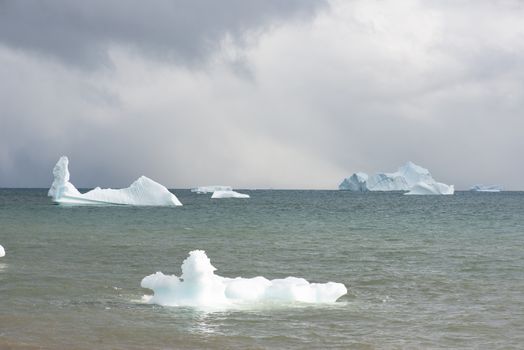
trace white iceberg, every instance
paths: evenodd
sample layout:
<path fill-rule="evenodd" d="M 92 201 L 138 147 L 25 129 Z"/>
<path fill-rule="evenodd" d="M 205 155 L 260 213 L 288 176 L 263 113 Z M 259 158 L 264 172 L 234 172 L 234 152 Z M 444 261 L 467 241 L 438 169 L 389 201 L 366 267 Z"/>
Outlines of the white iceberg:
<path fill-rule="evenodd" d="M 442 183 L 437 182 L 429 183 L 424 182 L 420 182 L 412 186 L 409 192 L 405 193 L 405 195 L 454 195 L 454 185 L 449 185 Z"/>
<path fill-rule="evenodd" d="M 325 283 L 310 283 L 303 278 L 289 277 L 282 279 L 269 280 L 261 276 L 252 278 L 228 278 L 219 276 L 214 273 L 216 269 L 211 263 L 205 252 L 201 250 L 193 250 L 182 264 L 182 275 L 178 277 L 174 275 L 165 275 L 161 272 L 157 272 L 142 279 L 141 287 L 153 290 L 154 295 L 144 295 L 144 300 L 149 303 L 170 306 L 188 306 L 202 308 L 229 307 L 251 305 L 255 303 L 273 302 L 282 303 L 302 302 L 307 303 L 332 303 L 348 292 L 344 284 L 331 282 Z"/>
<path fill-rule="evenodd" d="M 199 194 L 203 194 L 212 193 L 216 191 L 231 191 L 233 190 L 231 186 L 215 185 L 211 185 L 213 186 L 199 186 L 195 188 L 192 188 L 191 191 L 192 192 Z"/>
<path fill-rule="evenodd" d="M 346 190 L 358 192 L 377 191 L 409 191 L 415 186 L 421 183 L 431 185 L 439 183 L 434 180 L 428 170 L 411 162 L 408 162 L 399 168 L 396 172 L 390 173 L 380 173 L 370 176 L 366 173 L 358 172 L 343 180 L 339 187 L 340 190 Z M 436 185 L 434 187 L 440 188 L 440 186 Z"/>
<path fill-rule="evenodd" d="M 54 202 L 61 204 L 84 205 L 102 205 L 106 204 L 117 205 L 156 206 L 181 206 L 182 204 L 175 195 L 170 192 L 166 187 L 144 176 L 140 177 L 127 188 L 121 189 L 102 189 L 98 187 L 86 193 L 80 193 L 73 184 L 69 182 L 70 176 L 68 168 L 68 157 L 62 156 L 53 169 L 54 180 L 48 194 L 52 198 Z"/>
<path fill-rule="evenodd" d="M 1 244 L 0 247 L 0 257 L 4 257 L 5 255 L 5 250 L 3 246 Z"/>
<path fill-rule="evenodd" d="M 247 194 L 243 194 L 235 191 L 229 190 L 227 191 L 217 191 L 213 192 L 212 199 L 232 198 L 249 198 L 251 197 Z"/>
<path fill-rule="evenodd" d="M 499 192 L 503 191 L 503 186 L 499 185 L 483 185 L 477 184 L 479 185 L 475 185 L 470 188 L 470 191 L 479 192 Z"/>

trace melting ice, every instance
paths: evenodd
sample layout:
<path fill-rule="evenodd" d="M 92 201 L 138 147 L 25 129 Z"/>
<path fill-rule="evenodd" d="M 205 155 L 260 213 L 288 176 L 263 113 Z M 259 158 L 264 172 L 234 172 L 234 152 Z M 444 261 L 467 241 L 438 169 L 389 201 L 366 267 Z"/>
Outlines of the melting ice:
<path fill-rule="evenodd" d="M 88 192 L 82 194 L 77 189 L 69 180 L 70 176 L 68 168 L 68 157 L 62 156 L 56 164 L 53 170 L 54 180 L 48 194 L 56 203 L 67 204 L 93 205 L 100 204 L 110 204 L 154 206 L 178 206 L 182 205 L 178 198 L 162 185 L 144 176 L 142 176 L 134 182 L 128 188 L 120 189 L 102 189 L 98 187 Z"/>
<path fill-rule="evenodd" d="M 315 303 L 332 303 L 348 292 L 344 284 L 332 282 L 324 283 L 311 283 L 302 278 L 290 277 L 279 279 L 269 280 L 263 277 L 245 278 L 240 277 L 234 278 L 222 277 L 214 273 L 216 269 L 211 263 L 205 252 L 201 250 L 194 250 L 189 253 L 189 257 L 182 262 L 182 275 L 178 277 L 174 275 L 165 275 L 161 272 L 157 272 L 142 279 L 140 286 L 153 290 L 154 294 L 144 296 L 144 300 L 150 303 L 168 306 L 186 306 L 206 308 L 236 306 L 257 303 L 269 302 L 288 303 L 296 302 Z"/>

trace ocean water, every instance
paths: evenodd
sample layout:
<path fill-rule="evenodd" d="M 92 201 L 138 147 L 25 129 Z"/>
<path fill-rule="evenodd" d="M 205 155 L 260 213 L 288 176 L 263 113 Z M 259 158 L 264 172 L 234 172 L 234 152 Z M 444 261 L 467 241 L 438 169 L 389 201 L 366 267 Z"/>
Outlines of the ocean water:
<path fill-rule="evenodd" d="M 524 349 L 524 192 L 480 193 L 459 192 L 452 196 L 406 196 L 396 193 L 357 194 L 337 191 L 246 191 L 253 198 L 246 200 L 211 200 L 209 195 L 197 195 L 185 190 L 173 190 L 185 206 L 176 208 L 108 206 L 104 207 L 65 207 L 53 205 L 47 197 L 45 189 L 0 189 L 0 242 L 6 249 L 7 256 L 0 258 L 0 349 L 191 349 L 195 348 L 304 349 L 429 349 L 433 348 Z M 342 282 L 348 287 L 348 294 L 334 304 L 324 305 L 293 304 L 286 306 L 266 306 L 211 312 L 189 308 L 156 306 L 143 303 L 141 297 L 152 292 L 139 287 L 142 278 L 157 271 L 180 275 L 180 266 L 190 250 L 205 249 L 220 276 L 280 278 L 290 276 L 303 277 L 312 282 Z"/>

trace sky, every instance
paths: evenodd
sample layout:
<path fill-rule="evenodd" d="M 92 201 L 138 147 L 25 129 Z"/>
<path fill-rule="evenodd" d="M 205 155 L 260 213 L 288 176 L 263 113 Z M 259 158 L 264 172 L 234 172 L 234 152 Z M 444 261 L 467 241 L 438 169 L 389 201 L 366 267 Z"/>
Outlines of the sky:
<path fill-rule="evenodd" d="M 109 0 L 77 1 L 61 0 L 0 0 L 0 187 L 50 187 L 53 167 L 62 154 L 70 158 L 71 182 L 78 187 L 125 187 L 143 174 L 171 188 L 187 188 L 199 185 L 221 184 L 241 188 L 335 189 L 352 172 L 394 171 L 408 159 L 429 169 L 435 179 L 465 190 L 475 183 L 500 184 L 511 190 L 523 190 L 524 112 L 524 2 L 519 0 L 325 0 L 187 0 Z"/>

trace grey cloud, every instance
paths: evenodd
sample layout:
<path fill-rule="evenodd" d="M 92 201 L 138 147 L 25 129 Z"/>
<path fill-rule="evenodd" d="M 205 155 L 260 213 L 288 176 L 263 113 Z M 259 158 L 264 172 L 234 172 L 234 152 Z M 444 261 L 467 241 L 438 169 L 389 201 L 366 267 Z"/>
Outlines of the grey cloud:
<path fill-rule="evenodd" d="M 213 59 L 193 68 L 177 60 L 157 61 L 150 51 L 163 50 L 165 42 L 141 48 L 114 35 L 108 46 L 113 70 L 80 71 L 59 60 L 43 60 L 33 46 L 20 51 L 10 46 L 0 46 L 0 186 L 49 186 L 52 167 L 62 153 L 71 156 L 72 181 L 79 186 L 125 186 L 143 173 L 169 186 L 186 187 L 200 184 L 223 183 L 238 187 L 335 188 L 342 178 L 355 171 L 391 171 L 409 159 L 430 169 L 436 179 L 464 188 L 476 182 L 501 183 L 509 189 L 521 189 L 524 165 L 518 152 L 524 148 L 522 111 L 524 107 L 524 29 L 521 23 L 524 9 L 510 1 L 407 2 L 358 0 L 331 2 L 331 7 L 312 16 L 310 21 L 289 21 L 278 15 L 263 23 L 279 23 L 259 35 L 256 42 L 241 45 L 235 40 L 213 52 Z M 212 31 L 191 32 L 198 42 L 197 51 L 182 50 L 188 56 L 206 56 L 205 42 Z M 249 67 L 251 80 L 242 71 L 243 63 Z M 235 36 L 242 37 L 245 30 L 238 27 Z"/>
<path fill-rule="evenodd" d="M 220 40 L 228 33 L 238 42 L 242 42 L 247 31 L 257 31 L 293 17 L 310 16 L 320 7 L 324 6 L 324 0 L 226 0 L 222 1 L 204 0 L 157 0 L 149 1 L 129 0 L 95 1 L 43 0 L 39 1 L 23 0 L 2 0 L 0 4 L 0 42 L 11 47 L 40 53 L 60 59 L 70 64 L 91 66 L 101 64 L 111 65 L 107 50 L 112 45 L 123 45 L 161 59 L 173 60 L 180 64 L 192 65 L 205 60 L 208 55 L 219 47 Z"/>

